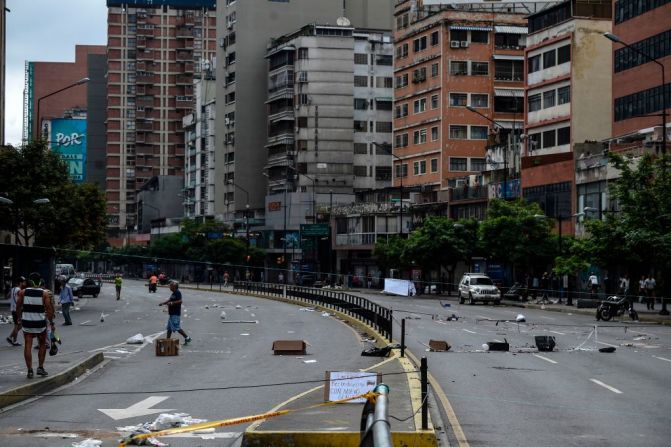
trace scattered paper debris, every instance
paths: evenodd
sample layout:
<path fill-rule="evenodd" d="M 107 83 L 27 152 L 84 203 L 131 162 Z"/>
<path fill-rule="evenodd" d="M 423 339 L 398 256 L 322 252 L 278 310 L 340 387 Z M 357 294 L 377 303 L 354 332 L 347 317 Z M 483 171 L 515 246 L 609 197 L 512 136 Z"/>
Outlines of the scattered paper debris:
<path fill-rule="evenodd" d="M 102 445 L 102 441 L 90 438 L 88 438 L 80 442 L 78 442 L 72 443 L 72 447 L 98 447 Z"/>
<path fill-rule="evenodd" d="M 127 339 L 126 342 L 128 344 L 141 344 L 144 342 L 144 338 L 142 334 L 140 333 L 137 334 Z"/>
<path fill-rule="evenodd" d="M 516 322 L 519 323 L 526 322 L 525 316 L 522 314 L 518 314 L 516 318 Z"/>
<path fill-rule="evenodd" d="M 248 336 L 251 334 L 247 333 L 242 333 L 239 335 L 244 336 Z"/>
<path fill-rule="evenodd" d="M 314 308 L 310 308 L 302 307 L 304 308 L 299 308 L 299 311 L 306 312 L 314 312 L 315 310 Z"/>
<path fill-rule="evenodd" d="M 148 428 L 153 431 L 163 430 L 165 429 L 185 426 L 202 423 L 208 421 L 205 419 L 200 419 L 192 418 L 188 413 L 177 413 L 171 414 L 162 412 Z"/>
<path fill-rule="evenodd" d="M 331 314 L 327 312 L 324 312 L 320 315 L 323 317 L 330 317 L 331 315 Z"/>
<path fill-rule="evenodd" d="M 221 320 L 222 319 L 225 319 L 227 315 L 225 311 L 222 311 L 220 315 Z"/>
<path fill-rule="evenodd" d="M 317 363 L 317 360 L 312 359 L 310 360 L 304 360 L 303 363 L 309 364 L 313 363 Z"/>

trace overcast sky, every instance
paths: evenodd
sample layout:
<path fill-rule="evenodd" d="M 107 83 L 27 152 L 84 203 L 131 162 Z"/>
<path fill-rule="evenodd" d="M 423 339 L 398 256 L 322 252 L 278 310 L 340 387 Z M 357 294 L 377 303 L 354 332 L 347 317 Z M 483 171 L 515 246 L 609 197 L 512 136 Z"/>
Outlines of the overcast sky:
<path fill-rule="evenodd" d="M 25 61 L 47 61 L 74 62 L 76 44 L 93 45 L 106 45 L 107 11 L 105 0 L 7 0 L 7 7 L 12 11 L 7 14 L 6 100 L 5 139 L 7 144 L 20 144 L 22 133 L 24 74 Z"/>

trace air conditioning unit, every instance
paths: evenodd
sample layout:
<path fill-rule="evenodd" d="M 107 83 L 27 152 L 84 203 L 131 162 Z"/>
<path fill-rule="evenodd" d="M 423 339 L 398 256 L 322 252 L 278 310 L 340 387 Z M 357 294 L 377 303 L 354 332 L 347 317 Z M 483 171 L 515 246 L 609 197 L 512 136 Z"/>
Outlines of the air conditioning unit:
<path fill-rule="evenodd" d="M 450 47 L 453 48 L 460 48 L 460 42 L 458 41 L 451 41 L 450 43 Z"/>
<path fill-rule="evenodd" d="M 464 48 L 465 48 L 469 46 L 469 42 L 467 41 L 461 41 L 460 44 L 461 47 Z"/>
<path fill-rule="evenodd" d="M 229 126 L 230 124 L 230 118 L 226 117 L 225 116 L 224 122 L 226 126 Z"/>

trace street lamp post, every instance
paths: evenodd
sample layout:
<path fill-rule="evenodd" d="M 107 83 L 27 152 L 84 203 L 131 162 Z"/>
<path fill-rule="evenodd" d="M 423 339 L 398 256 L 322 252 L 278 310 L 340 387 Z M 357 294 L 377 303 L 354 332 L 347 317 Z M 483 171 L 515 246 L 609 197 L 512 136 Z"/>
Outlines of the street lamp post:
<path fill-rule="evenodd" d="M 662 111 L 661 115 L 662 119 L 662 147 L 661 151 L 662 155 L 666 155 L 667 135 L 667 131 L 666 127 L 667 117 L 666 109 L 668 106 L 665 84 L 665 67 L 659 60 L 623 41 L 616 35 L 606 31 L 603 36 L 615 43 L 618 43 L 626 47 L 659 66 L 661 70 L 661 76 L 662 82 L 661 86 L 662 92 Z M 666 312 L 661 315 L 668 315 L 668 312 L 663 304 L 662 312 Z"/>
<path fill-rule="evenodd" d="M 386 143 L 382 144 L 374 142 L 373 141 L 373 145 L 380 148 L 400 162 L 400 171 L 399 182 L 400 180 L 399 189 L 399 193 L 400 197 L 399 204 L 400 235 L 402 239 L 404 235 L 403 214 L 403 195 L 404 191 L 403 180 L 404 175 L 403 168 L 403 159 L 393 153 L 392 149 L 390 144 Z"/>
<path fill-rule="evenodd" d="M 85 84 L 91 80 L 87 76 L 77 81 L 62 88 L 52 92 L 46 95 L 41 96 L 37 101 L 37 112 L 36 116 L 38 123 L 38 130 L 37 135 L 42 136 L 42 130 L 40 110 L 42 101 L 47 98 L 79 85 Z M 33 141 L 39 139 L 34 136 Z"/>

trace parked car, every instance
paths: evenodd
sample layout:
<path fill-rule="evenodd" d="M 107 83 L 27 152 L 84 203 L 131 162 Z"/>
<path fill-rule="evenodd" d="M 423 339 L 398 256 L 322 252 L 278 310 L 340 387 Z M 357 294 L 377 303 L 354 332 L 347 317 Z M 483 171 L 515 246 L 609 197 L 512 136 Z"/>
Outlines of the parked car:
<path fill-rule="evenodd" d="M 495 304 L 500 304 L 501 300 L 501 292 L 487 275 L 476 273 L 465 273 L 462 278 L 459 284 L 459 303 L 462 304 L 467 300 L 469 304 L 475 304 L 475 302 L 480 301 L 487 303 L 491 302 Z"/>
<path fill-rule="evenodd" d="M 76 276 L 76 272 L 72 264 L 56 264 L 55 268 L 55 272 L 58 279 L 59 278 L 64 277 L 67 282 L 72 278 Z"/>
<path fill-rule="evenodd" d="M 71 278 L 67 283 L 72 289 L 74 295 L 80 297 L 86 295 L 90 295 L 97 298 L 101 290 L 101 281 L 91 278 Z"/>

